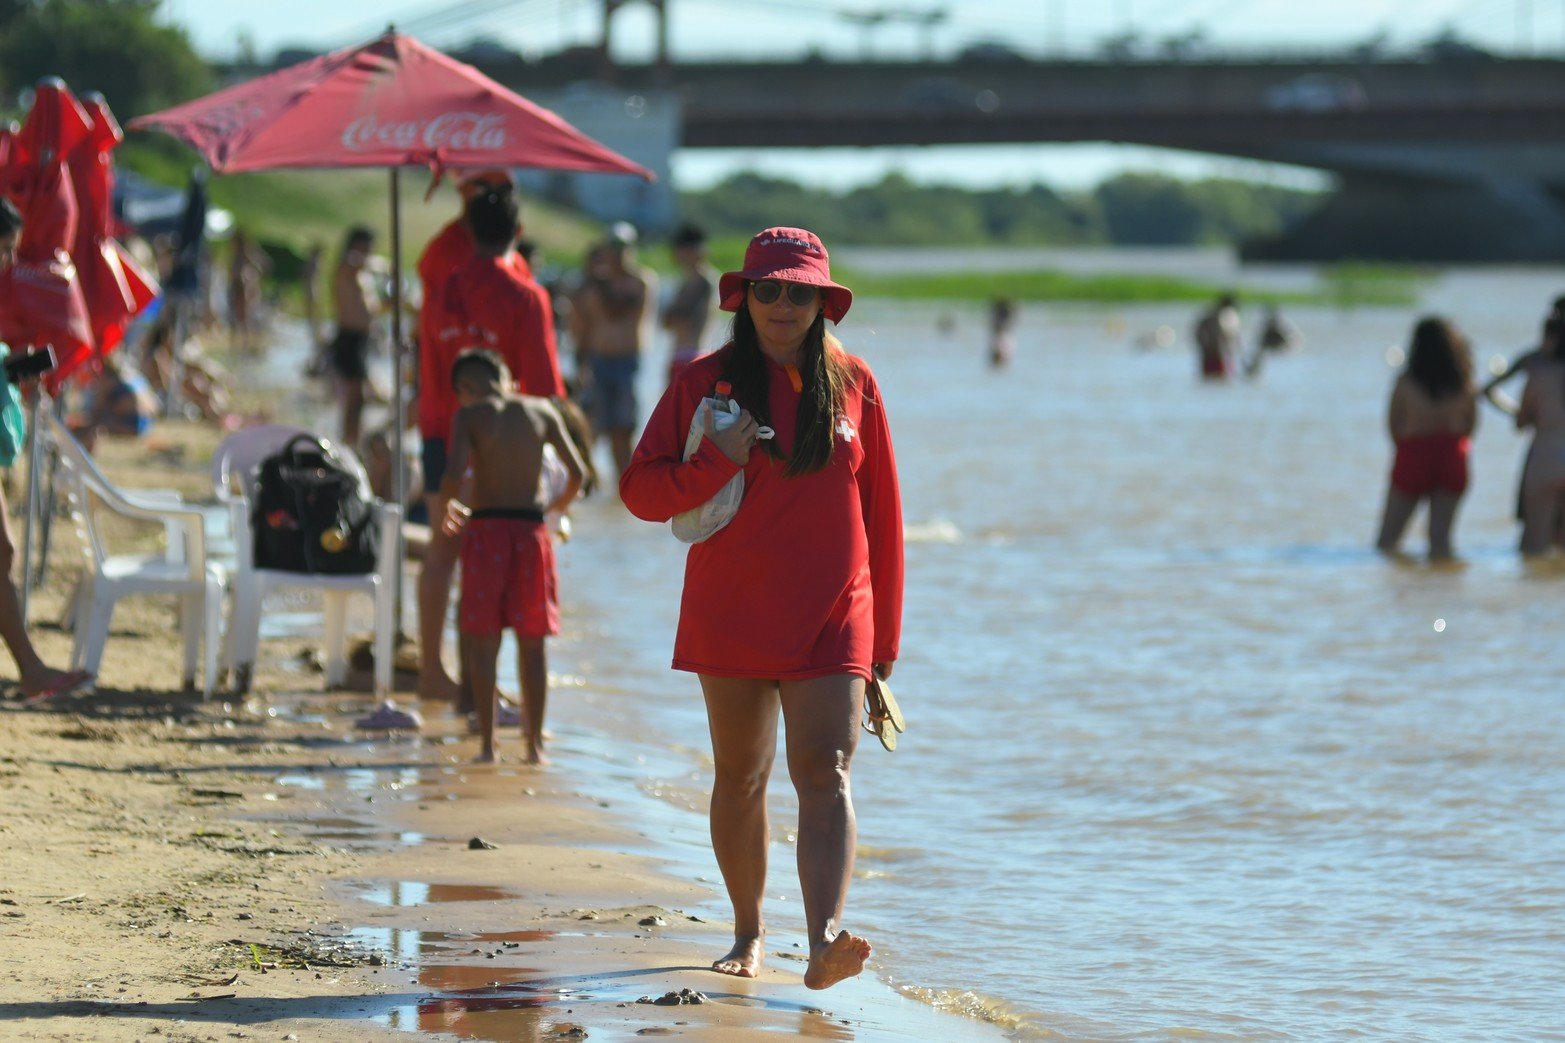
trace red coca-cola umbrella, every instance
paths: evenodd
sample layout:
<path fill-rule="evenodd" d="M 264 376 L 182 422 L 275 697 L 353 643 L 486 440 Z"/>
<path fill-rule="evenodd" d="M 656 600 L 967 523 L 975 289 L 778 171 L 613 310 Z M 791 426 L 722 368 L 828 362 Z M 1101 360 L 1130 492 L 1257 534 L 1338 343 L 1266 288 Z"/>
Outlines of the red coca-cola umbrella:
<path fill-rule="evenodd" d="M 86 304 L 69 250 L 75 245 L 78 220 L 76 196 L 64 162 L 86 140 L 92 129 L 92 120 L 59 78 L 48 78 L 37 84 L 34 104 L 20 131 L 12 137 L 0 179 L 0 188 L 17 206 L 25 220 L 14 266 L 0 274 L 0 335 L 17 350 L 53 343 L 59 366 L 47 379 L 52 393 L 69 373 L 92 358 L 94 343 Z"/>
<path fill-rule="evenodd" d="M 401 167 L 428 166 L 438 177 L 445 168 L 519 167 L 628 174 L 653 179 L 648 170 L 589 138 L 552 113 L 532 103 L 477 71 L 407 36 L 390 30 L 370 43 L 325 55 L 161 112 L 131 120 L 131 129 L 158 129 L 187 141 L 220 173 L 279 169 L 389 167 L 391 172 L 392 331 L 394 354 L 393 478 L 397 503 L 403 503 L 403 344 L 401 332 L 401 254 L 398 174 Z M 395 600 L 400 621 L 400 590 Z"/>
<path fill-rule="evenodd" d="M 368 44 L 328 54 L 131 122 L 131 129 L 159 129 L 191 143 L 219 173 L 301 168 L 432 166 L 449 167 L 524 167 L 633 174 L 651 178 L 647 170 L 580 133 L 554 114 L 530 102 L 477 71 L 405 35 L 390 31 Z"/>
<path fill-rule="evenodd" d="M 90 317 L 93 336 L 100 358 L 117 347 L 132 319 L 157 296 L 157 283 L 132 259 L 115 237 L 118 230 L 113 211 L 113 167 L 110 155 L 124 135 L 101 95 L 91 93 L 82 96 L 81 103 L 92 123 L 88 136 L 69 156 L 68 166 L 79 209 L 77 233 L 72 252 Z"/>

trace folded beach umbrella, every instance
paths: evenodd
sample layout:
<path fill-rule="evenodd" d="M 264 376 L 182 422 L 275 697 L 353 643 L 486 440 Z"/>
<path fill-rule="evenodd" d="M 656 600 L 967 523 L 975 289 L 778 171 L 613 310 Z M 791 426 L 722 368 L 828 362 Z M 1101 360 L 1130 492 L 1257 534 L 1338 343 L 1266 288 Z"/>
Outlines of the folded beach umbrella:
<path fill-rule="evenodd" d="M 35 102 L 20 131 L 12 137 L 0 179 L 0 187 L 23 214 L 24 226 L 17 250 L 17 262 L 0 276 L 0 336 L 17 349 L 53 344 L 60 367 L 48 379 L 51 391 L 57 390 L 60 377 L 92 358 L 94 344 L 91 325 L 75 267 L 68 251 L 75 243 L 79 211 L 73 186 L 64 164 L 67 156 L 84 142 L 93 127 L 89 116 L 61 81 L 52 77 L 37 84 Z"/>
<path fill-rule="evenodd" d="M 111 154 L 124 135 L 101 95 L 92 92 L 81 97 L 81 103 L 93 124 L 86 138 L 69 156 L 68 165 L 79 208 L 77 232 L 73 253 L 100 358 L 117 347 L 132 319 L 158 295 L 156 283 L 131 257 L 115 237 L 116 225 L 112 203 L 114 175 Z"/>
<path fill-rule="evenodd" d="M 401 258 L 398 174 L 402 167 L 427 167 L 438 177 L 447 168 L 527 168 L 629 174 L 652 180 L 651 172 L 583 134 L 555 115 L 478 72 L 406 35 L 389 30 L 371 42 L 318 57 L 155 114 L 131 120 L 132 130 L 162 130 L 191 144 L 220 173 L 283 169 L 387 167 L 391 174 L 392 331 L 394 350 L 393 472 L 397 502 L 404 501 L 402 457 L 404 350 L 401 328 Z M 394 600 L 400 614 L 400 592 Z"/>

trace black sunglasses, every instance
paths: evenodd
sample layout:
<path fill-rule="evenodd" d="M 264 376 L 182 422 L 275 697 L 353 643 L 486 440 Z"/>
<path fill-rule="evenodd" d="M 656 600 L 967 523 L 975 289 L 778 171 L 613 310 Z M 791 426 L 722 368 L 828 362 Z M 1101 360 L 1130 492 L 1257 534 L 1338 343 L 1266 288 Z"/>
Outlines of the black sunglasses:
<path fill-rule="evenodd" d="M 789 302 L 797 307 L 804 307 L 814 303 L 818 299 L 819 291 L 817 287 L 799 283 L 784 283 L 778 280 L 768 279 L 750 283 L 750 288 L 756 300 L 763 304 L 772 304 L 777 301 L 786 285 Z"/>

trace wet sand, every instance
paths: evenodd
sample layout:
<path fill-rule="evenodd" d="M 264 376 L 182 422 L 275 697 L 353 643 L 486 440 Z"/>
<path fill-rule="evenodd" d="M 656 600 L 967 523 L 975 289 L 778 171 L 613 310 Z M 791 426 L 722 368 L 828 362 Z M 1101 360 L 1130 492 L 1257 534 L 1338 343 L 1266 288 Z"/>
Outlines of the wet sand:
<path fill-rule="evenodd" d="M 0 666 L 7 692 L 0 719 L 0 1018 L 10 1039 L 69 1040 L 289 1038 L 351 1041 L 402 1038 L 410 1031 L 478 1039 L 678 1038 L 998 1039 L 987 1026 L 933 1011 L 868 975 L 821 994 L 804 989 L 798 939 L 781 930 L 762 980 L 718 976 L 707 968 L 732 935 L 712 883 L 693 880 L 660 856 L 648 824 L 626 820 L 602 787 L 588 796 L 567 755 L 549 769 L 469 765 L 477 744 L 450 715 L 430 705 L 424 736 L 367 741 L 351 729 L 368 696 L 322 692 L 306 637 L 267 639 L 253 697 L 242 705 L 181 695 L 172 608 L 155 598 L 121 604 L 97 693 L 29 708 L 17 703 L 12 664 Z M 211 436 L 199 428 L 160 424 L 165 451 L 109 444 L 99 457 L 122 484 L 201 488 Z M 79 555 L 59 529 L 50 581 L 34 602 L 35 639 L 47 660 L 64 662 L 70 635 L 46 623 L 57 616 Z M 647 1002 L 687 989 L 707 1002 L 664 1005 Z M 475 836 L 495 847 L 471 850 Z"/>

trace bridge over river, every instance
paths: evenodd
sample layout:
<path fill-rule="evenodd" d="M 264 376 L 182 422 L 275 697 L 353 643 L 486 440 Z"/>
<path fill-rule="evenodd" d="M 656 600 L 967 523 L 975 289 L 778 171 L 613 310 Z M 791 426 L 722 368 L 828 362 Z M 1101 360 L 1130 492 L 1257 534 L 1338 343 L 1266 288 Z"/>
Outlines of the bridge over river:
<path fill-rule="evenodd" d="M 1189 61 L 1027 60 L 996 47 L 996 55 L 949 62 L 811 61 L 604 66 L 589 51 L 526 63 L 488 63 L 484 70 L 538 102 L 570 115 L 572 95 L 590 75 L 634 107 L 661 105 L 673 121 L 667 144 L 678 149 L 1124 142 L 1294 164 L 1333 173 L 1339 188 L 1320 210 L 1276 239 L 1245 244 L 1247 255 L 1266 258 L 1327 259 L 1349 256 L 1420 260 L 1558 260 L 1565 256 L 1565 61 L 1498 58 L 1478 53 L 1439 60 L 1351 61 L 1299 60 Z"/>

